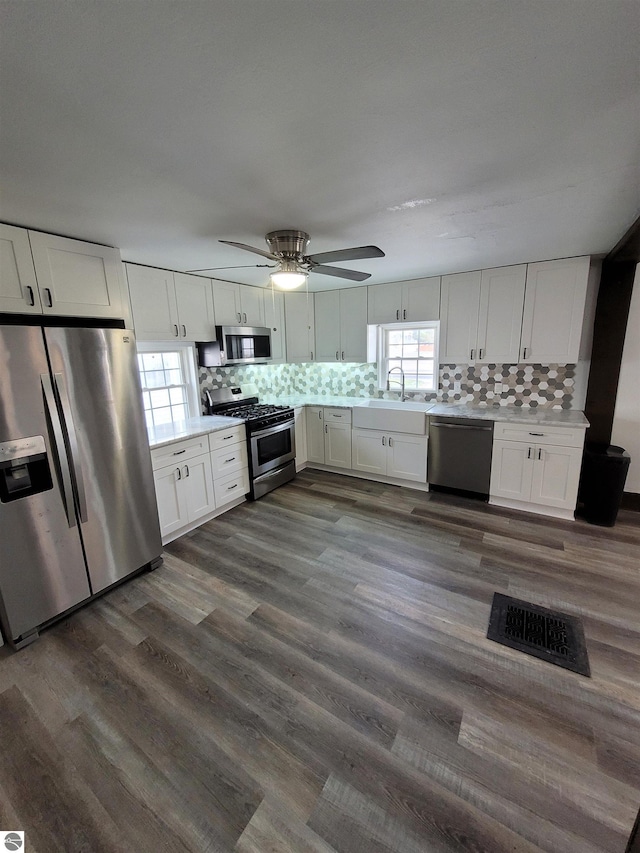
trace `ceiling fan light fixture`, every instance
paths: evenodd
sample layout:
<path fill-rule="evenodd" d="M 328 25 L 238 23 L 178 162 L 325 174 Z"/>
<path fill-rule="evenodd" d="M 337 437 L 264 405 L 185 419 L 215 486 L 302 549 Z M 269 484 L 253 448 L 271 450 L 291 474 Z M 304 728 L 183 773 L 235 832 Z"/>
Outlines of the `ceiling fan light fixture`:
<path fill-rule="evenodd" d="M 282 261 L 280 269 L 270 275 L 272 283 L 277 287 L 284 290 L 293 290 L 305 284 L 307 277 L 307 273 L 300 270 L 295 262 L 291 261 Z"/>

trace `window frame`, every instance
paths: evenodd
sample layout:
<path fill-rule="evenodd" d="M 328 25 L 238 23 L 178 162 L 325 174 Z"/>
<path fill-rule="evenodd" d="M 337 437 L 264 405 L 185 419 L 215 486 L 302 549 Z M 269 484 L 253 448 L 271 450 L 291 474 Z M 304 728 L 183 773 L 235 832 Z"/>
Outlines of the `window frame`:
<path fill-rule="evenodd" d="M 164 353 L 175 352 L 179 354 L 184 381 L 181 387 L 185 387 L 186 393 L 187 417 L 201 416 L 202 414 L 194 346 L 190 344 L 179 342 L 158 342 L 150 341 L 144 342 L 136 341 L 137 354 L 142 355 L 150 353 Z M 144 398 L 140 395 L 146 422 L 146 411 L 144 407 Z M 137 363 L 140 382 L 142 386 L 142 376 Z M 154 390 L 141 387 L 143 391 Z M 172 386 L 159 386 L 163 388 Z M 173 421 L 174 424 L 181 421 Z"/>
<path fill-rule="evenodd" d="M 388 351 L 388 333 L 392 331 L 415 329 L 434 329 L 434 353 L 433 388 L 411 388 L 405 387 L 405 392 L 409 394 L 437 394 L 439 381 L 439 364 L 440 320 L 431 321 L 390 323 L 377 325 L 377 338 L 376 342 L 378 374 L 378 391 L 389 391 L 400 390 L 398 385 L 387 390 L 388 364 L 389 360 Z M 415 360 L 420 360 L 420 356 Z"/>

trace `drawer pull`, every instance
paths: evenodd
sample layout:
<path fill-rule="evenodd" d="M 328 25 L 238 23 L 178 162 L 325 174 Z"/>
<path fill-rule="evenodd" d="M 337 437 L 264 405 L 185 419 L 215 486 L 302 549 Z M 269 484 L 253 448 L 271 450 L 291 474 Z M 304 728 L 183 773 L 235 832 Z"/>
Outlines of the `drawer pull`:
<path fill-rule="evenodd" d="M 341 418 L 344 416 L 342 415 L 334 414 L 333 417 L 336 418 Z"/>
<path fill-rule="evenodd" d="M 545 434 L 546 433 L 529 432 L 529 435 L 534 436 L 544 436 Z"/>
<path fill-rule="evenodd" d="M 231 486 L 227 487 L 227 490 L 231 490 L 237 488 L 238 483 L 237 485 L 237 483 Z"/>
<path fill-rule="evenodd" d="M 173 452 L 173 455 L 180 455 L 185 453 L 186 451 L 186 449 L 181 449 L 183 450 Z"/>
<path fill-rule="evenodd" d="M 234 437 L 232 436 L 234 435 L 229 435 L 224 437 L 223 436 L 223 440 L 228 440 Z"/>
<path fill-rule="evenodd" d="M 231 457 L 225 460 L 225 464 L 235 460 L 236 459 L 235 455 L 234 457 Z"/>

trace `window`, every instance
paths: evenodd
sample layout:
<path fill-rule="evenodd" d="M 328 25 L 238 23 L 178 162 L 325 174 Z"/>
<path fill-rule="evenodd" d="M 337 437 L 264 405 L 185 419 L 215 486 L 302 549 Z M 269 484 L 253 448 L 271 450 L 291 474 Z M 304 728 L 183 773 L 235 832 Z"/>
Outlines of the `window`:
<path fill-rule="evenodd" d="M 174 344 L 165 350 L 161 345 L 142 345 L 138 346 L 138 365 L 142 388 L 143 404 L 147 427 L 157 426 L 186 420 L 192 413 L 196 413 L 193 403 L 193 390 L 195 379 L 193 368 L 193 356 L 190 347 L 179 347 Z"/>
<path fill-rule="evenodd" d="M 379 327 L 379 388 L 387 389 L 387 379 L 391 379 L 390 390 L 401 390 L 402 373 L 406 391 L 436 392 L 438 379 L 438 345 L 439 321 L 410 324 L 392 324 Z M 389 371 L 393 371 L 390 378 Z"/>

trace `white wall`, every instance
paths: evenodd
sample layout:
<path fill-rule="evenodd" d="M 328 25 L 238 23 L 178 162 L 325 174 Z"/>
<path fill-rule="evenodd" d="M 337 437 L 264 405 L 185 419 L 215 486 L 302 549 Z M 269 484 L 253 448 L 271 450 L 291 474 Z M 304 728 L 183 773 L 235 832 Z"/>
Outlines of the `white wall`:
<path fill-rule="evenodd" d="M 628 321 L 624 344 L 622 363 L 615 409 L 611 443 L 625 448 L 631 454 L 631 463 L 624 491 L 640 493 L 640 264 L 637 265 Z"/>

